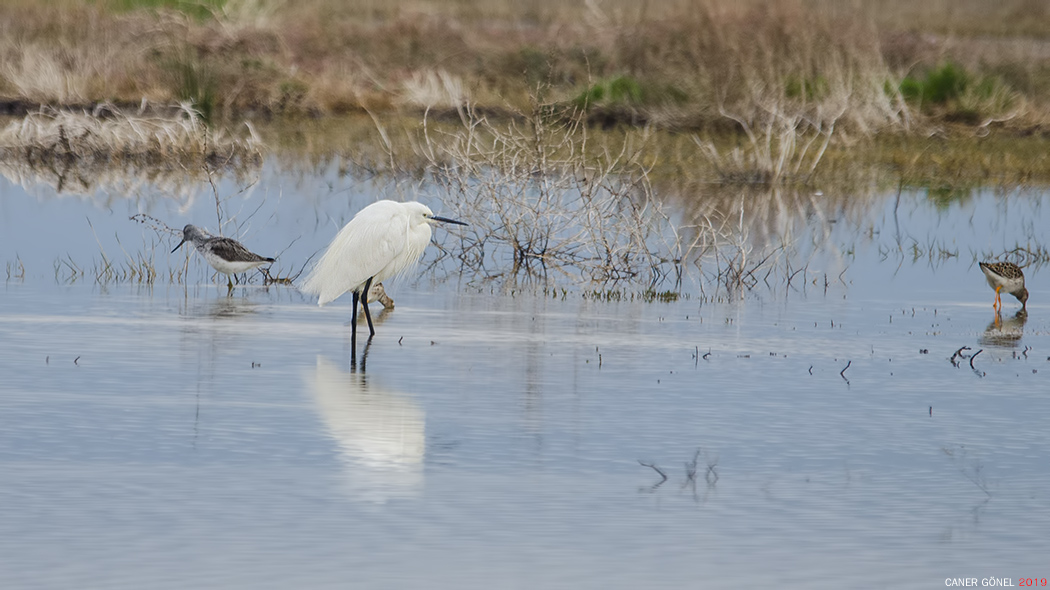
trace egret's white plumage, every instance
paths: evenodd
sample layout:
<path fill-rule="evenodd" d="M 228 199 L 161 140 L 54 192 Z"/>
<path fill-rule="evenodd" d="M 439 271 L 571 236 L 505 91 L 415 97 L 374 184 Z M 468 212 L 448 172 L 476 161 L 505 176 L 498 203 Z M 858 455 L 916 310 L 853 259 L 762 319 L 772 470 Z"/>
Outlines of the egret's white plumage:
<path fill-rule="evenodd" d="M 352 331 L 356 332 L 356 310 L 358 300 L 371 285 L 402 274 L 418 262 L 431 238 L 431 224 L 439 222 L 467 225 L 462 222 L 435 216 L 427 206 L 417 202 L 400 202 L 380 200 L 362 209 L 338 233 L 310 273 L 300 285 L 300 290 L 306 293 L 318 295 L 318 305 L 322 306 L 350 291 L 354 296 Z M 363 305 L 370 332 L 374 334 L 367 306 Z"/>

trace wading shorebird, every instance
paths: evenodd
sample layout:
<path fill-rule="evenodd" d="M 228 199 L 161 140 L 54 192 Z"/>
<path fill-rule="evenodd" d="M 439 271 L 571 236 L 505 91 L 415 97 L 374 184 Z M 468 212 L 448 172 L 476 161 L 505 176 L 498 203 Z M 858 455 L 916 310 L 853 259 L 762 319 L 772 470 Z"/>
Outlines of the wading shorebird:
<path fill-rule="evenodd" d="M 984 273 L 988 283 L 995 291 L 996 295 L 993 307 L 997 312 L 1001 310 L 1001 293 L 1006 292 L 1016 297 L 1022 303 L 1022 309 L 1026 309 L 1026 304 L 1029 294 L 1025 286 L 1025 281 L 1022 269 L 1015 264 L 1007 262 L 998 262 L 992 263 L 980 262 L 979 266 Z"/>
<path fill-rule="evenodd" d="M 393 300 L 385 291 L 385 289 L 382 283 L 374 283 L 369 290 L 367 298 L 367 302 L 379 301 L 380 304 L 386 309 L 393 309 L 395 305 Z M 363 296 L 362 299 L 366 299 Z"/>
<path fill-rule="evenodd" d="M 184 227 L 182 241 L 172 250 L 172 254 L 185 243 L 189 241 L 215 271 L 228 275 L 228 289 L 232 290 L 233 284 L 232 275 L 242 273 L 269 263 L 273 263 L 276 259 L 261 256 L 249 251 L 239 242 L 231 238 L 212 236 L 192 224 L 188 224 Z"/>
<path fill-rule="evenodd" d="M 322 306 L 351 291 L 353 297 L 351 327 L 351 350 L 356 342 L 357 309 L 360 301 L 369 329 L 370 337 L 375 334 L 367 304 L 372 285 L 402 274 L 417 263 L 431 239 L 431 225 L 441 222 L 462 225 L 467 223 L 434 215 L 428 207 L 418 202 L 400 202 L 380 200 L 362 209 L 341 229 L 300 286 L 301 292 L 318 295 L 318 305 Z"/>

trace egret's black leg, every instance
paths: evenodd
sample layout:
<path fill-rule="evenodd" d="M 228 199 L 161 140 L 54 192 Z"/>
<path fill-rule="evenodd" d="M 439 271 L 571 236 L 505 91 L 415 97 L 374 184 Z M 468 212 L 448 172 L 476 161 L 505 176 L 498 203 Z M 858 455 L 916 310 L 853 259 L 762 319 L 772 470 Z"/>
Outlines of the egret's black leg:
<path fill-rule="evenodd" d="M 375 335 L 375 333 L 368 306 L 368 295 L 373 279 L 369 278 L 365 282 L 362 293 L 361 300 L 362 305 L 370 333 L 370 337 Z"/>
<path fill-rule="evenodd" d="M 366 365 L 368 352 L 372 341 L 372 336 L 369 336 L 364 347 L 361 359 L 361 372 L 364 373 L 366 372 Z"/>
<path fill-rule="evenodd" d="M 366 372 L 367 355 L 373 338 L 369 336 L 365 343 L 363 352 L 360 361 L 360 371 L 362 374 Z M 356 348 L 352 343 L 351 350 L 350 369 L 350 373 L 354 374 L 358 372 L 358 363 L 356 353 Z"/>
<path fill-rule="evenodd" d="M 352 308 L 351 331 L 351 351 L 354 355 L 356 351 L 356 334 L 357 314 L 357 310 L 359 299 L 359 294 L 355 291 L 352 295 L 352 301 L 353 299 Z"/>

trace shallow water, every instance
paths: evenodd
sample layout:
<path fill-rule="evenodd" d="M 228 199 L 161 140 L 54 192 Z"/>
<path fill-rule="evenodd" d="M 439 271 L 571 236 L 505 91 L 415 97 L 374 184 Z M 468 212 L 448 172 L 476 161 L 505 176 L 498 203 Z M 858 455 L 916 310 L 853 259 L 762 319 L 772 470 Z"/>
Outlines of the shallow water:
<path fill-rule="evenodd" d="M 55 197 L 0 181 L 0 256 L 24 261 L 27 273 L 0 286 L 0 586 L 52 588 L 381 588 L 792 587 L 941 587 L 947 577 L 1047 577 L 1050 482 L 1050 394 L 1049 278 L 1037 269 L 1029 271 L 1030 314 L 1016 319 L 1013 297 L 996 323 L 988 290 L 969 250 L 1012 248 L 1017 233 L 1046 240 L 1045 195 L 983 195 L 940 209 L 920 195 L 879 199 L 859 218 L 831 229 L 804 280 L 735 297 L 689 295 L 671 303 L 595 301 L 576 289 L 553 297 L 528 288 L 509 293 L 445 275 L 406 281 L 389 289 L 398 306 L 377 316 L 377 336 L 350 356 L 347 300 L 319 309 L 288 286 L 238 286 L 230 298 L 193 257 L 189 285 L 72 282 L 51 276 L 55 256 L 90 258 L 119 239 L 129 249 L 152 237 L 126 218 L 142 209 L 175 225 L 214 213 L 214 203 Z M 242 201 L 246 211 L 261 207 L 244 240 L 256 251 L 272 253 L 302 234 L 284 256 L 301 261 L 323 245 L 368 194 L 341 188 L 338 179 L 324 174 L 306 179 L 269 178 Z M 912 257 L 909 245 L 958 246 L 958 258 Z M 963 345 L 982 352 L 972 360 L 949 359 Z"/>

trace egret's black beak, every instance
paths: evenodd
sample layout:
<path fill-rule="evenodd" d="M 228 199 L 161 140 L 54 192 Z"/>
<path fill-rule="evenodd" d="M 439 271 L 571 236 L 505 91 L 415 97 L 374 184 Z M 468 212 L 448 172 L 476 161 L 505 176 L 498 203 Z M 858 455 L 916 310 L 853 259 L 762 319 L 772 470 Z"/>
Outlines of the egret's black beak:
<path fill-rule="evenodd" d="M 470 224 L 464 222 L 442 217 L 436 216 L 431 216 L 430 219 L 441 222 L 466 226 Z"/>
<path fill-rule="evenodd" d="M 186 241 L 184 238 L 183 240 L 179 242 L 179 243 L 171 252 L 173 253 L 181 247 Z"/>

